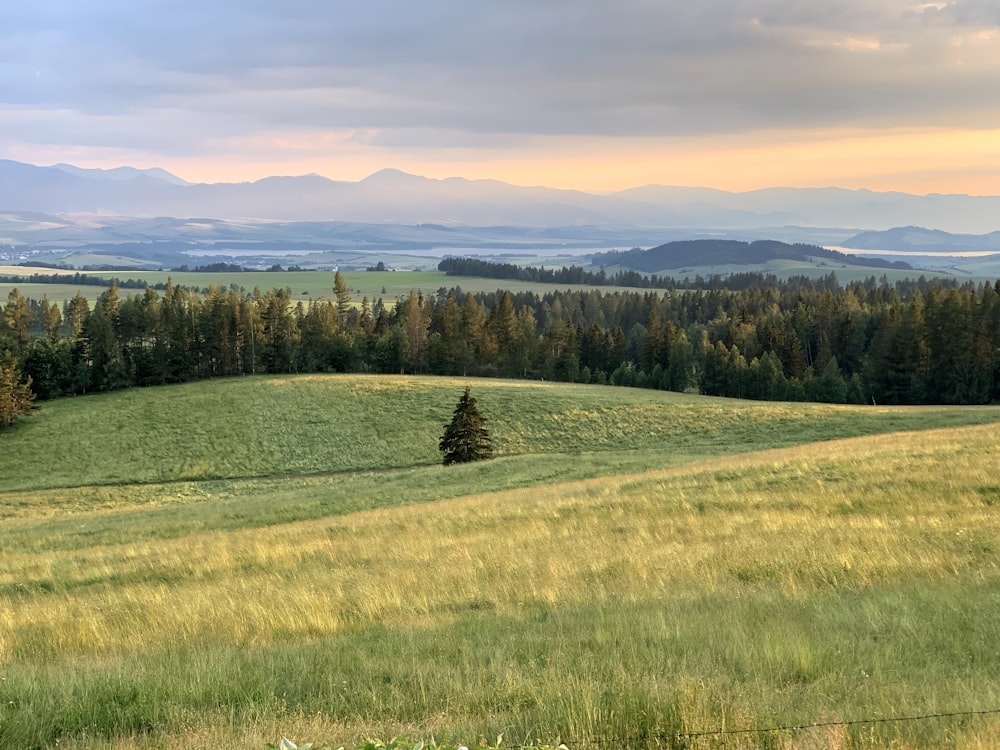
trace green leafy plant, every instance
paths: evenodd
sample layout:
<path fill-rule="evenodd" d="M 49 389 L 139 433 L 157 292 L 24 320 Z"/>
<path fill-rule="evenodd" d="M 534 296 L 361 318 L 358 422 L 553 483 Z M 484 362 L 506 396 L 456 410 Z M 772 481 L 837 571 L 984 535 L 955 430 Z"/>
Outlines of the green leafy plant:
<path fill-rule="evenodd" d="M 314 743 L 309 742 L 297 744 L 283 736 L 279 744 L 267 744 L 268 750 L 310 750 Z"/>
<path fill-rule="evenodd" d="M 418 742 L 413 744 L 405 738 L 398 737 L 386 742 L 376 739 L 369 739 L 365 744 L 357 746 L 356 750 L 423 750 L 424 746 L 424 742 Z M 430 747 L 438 748 L 437 744 L 433 743 Z"/>

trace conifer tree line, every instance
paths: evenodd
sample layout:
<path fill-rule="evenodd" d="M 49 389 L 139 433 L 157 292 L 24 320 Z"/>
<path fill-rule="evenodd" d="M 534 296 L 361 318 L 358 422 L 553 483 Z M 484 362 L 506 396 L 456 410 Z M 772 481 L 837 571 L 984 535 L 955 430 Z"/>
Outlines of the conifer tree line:
<path fill-rule="evenodd" d="M 391 304 L 354 300 L 338 273 L 329 299 L 296 304 L 287 289 L 246 292 L 214 286 L 201 293 L 174 285 L 125 297 L 114 284 L 92 305 L 80 294 L 62 306 L 10 293 L 0 323 L 0 351 L 9 350 L 40 399 L 97 391 L 257 373 L 338 372 L 412 373 L 527 378 L 633 386 L 755 399 L 892 404 L 972 404 L 1000 400 L 1000 284 L 937 285 L 923 280 L 894 285 L 873 278 L 841 287 L 832 275 L 815 281 L 799 279 L 737 290 L 719 289 L 621 292 L 581 291 L 465 293 L 456 287 L 425 296 L 415 291 Z"/>

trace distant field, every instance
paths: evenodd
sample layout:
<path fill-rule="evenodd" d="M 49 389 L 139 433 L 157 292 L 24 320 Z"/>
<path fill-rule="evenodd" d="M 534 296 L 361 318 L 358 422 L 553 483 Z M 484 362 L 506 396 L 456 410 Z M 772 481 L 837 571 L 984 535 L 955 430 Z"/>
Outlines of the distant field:
<path fill-rule="evenodd" d="M 697 732 L 1000 709 L 999 408 L 879 408 L 742 402 L 609 387 L 415 377 L 289 376 L 212 381 L 55 401 L 0 440 L 0 747 L 123 748 L 249 747 L 262 749 L 283 734 L 332 748 L 370 736 L 452 739 L 472 745 L 504 735 L 505 747 L 536 739 L 574 747 L 774 748 L 987 748 L 1000 744 L 1000 717 L 993 714 L 702 737 Z M 436 440 L 467 383 L 486 414 L 498 455 L 491 463 L 440 467 Z"/>
<path fill-rule="evenodd" d="M 0 275 L 18 275 L 36 273 L 44 273 L 50 275 L 72 275 L 78 272 L 70 269 L 52 269 L 36 267 L 29 267 L 13 265 L 4 265 L 0 264 Z"/>
<path fill-rule="evenodd" d="M 392 304 L 396 298 L 408 296 L 411 289 L 429 296 L 442 288 L 460 287 L 465 291 L 486 293 L 506 288 L 512 292 L 527 291 L 543 294 L 558 289 L 595 289 L 608 294 L 624 290 L 624 287 L 594 287 L 586 285 L 558 285 L 456 276 L 451 276 L 435 271 L 402 271 L 368 272 L 343 273 L 357 305 L 366 295 L 371 302 L 381 297 L 386 304 Z M 233 284 L 250 292 L 258 285 L 263 291 L 278 288 L 290 288 L 293 301 L 307 301 L 323 297 L 333 299 L 333 273 L 324 271 L 290 272 L 197 273 L 186 272 L 116 271 L 94 273 L 99 276 L 143 280 L 150 284 L 165 283 L 169 277 L 176 284 L 206 289 L 213 284 L 225 288 Z M 54 284 L 0 283 L 0 294 L 3 300 L 15 286 L 23 296 L 40 299 L 46 294 L 50 301 L 60 302 L 73 298 L 78 291 L 90 300 L 95 300 L 104 292 L 104 287 Z M 134 294 L 137 290 L 121 289 L 123 295 Z M 40 273 L 46 273 L 47 269 L 34 269 Z"/>
<path fill-rule="evenodd" d="M 105 291 L 105 287 L 85 286 L 77 286 L 62 284 L 40 284 L 20 283 L 14 284 L 0 283 L 0 303 L 5 303 L 10 292 L 15 288 L 24 298 L 39 300 L 46 299 L 51 303 L 61 304 L 75 297 L 78 291 L 88 299 L 94 301 Z M 134 293 L 134 290 L 123 290 L 123 294 Z"/>
<path fill-rule="evenodd" d="M 411 290 L 429 296 L 441 290 L 457 287 L 470 292 L 491 292 L 501 289 L 517 292 L 549 293 L 556 289 L 595 290 L 607 295 L 622 291 L 648 291 L 629 287 L 550 284 L 446 275 L 436 271 L 402 271 L 343 273 L 356 305 L 366 296 L 372 303 L 379 298 L 391 305 L 397 298 L 408 296 Z M 165 283 L 169 277 L 176 284 L 204 289 L 213 284 L 225 288 L 235 285 L 249 292 L 258 286 L 263 291 L 278 288 L 290 288 L 292 302 L 333 297 L 333 273 L 325 271 L 213 273 L 134 271 L 91 272 L 95 275 L 111 278 L 146 280 L 149 284 Z M 952 274 L 928 271 L 917 272 L 840 266 L 836 264 L 805 264 L 781 260 L 753 270 L 785 278 L 796 275 L 818 278 L 834 272 L 841 284 L 885 275 L 891 283 L 920 275 L 954 278 Z M 52 302 L 61 303 L 74 297 L 78 291 L 93 302 L 105 291 L 103 287 L 56 284 L 0 283 L 0 301 L 15 287 L 25 297 L 40 299 L 45 295 Z M 667 274 L 681 280 L 698 276 L 746 272 L 748 268 L 737 266 L 683 268 Z M 974 277 L 962 274 L 959 279 L 992 280 L 991 276 Z M 121 289 L 121 295 L 131 295 L 139 290 Z M 33 269 L 40 273 L 48 273 L 47 269 Z M 25 272 L 19 268 L 8 273 Z M 618 269 L 608 268 L 609 274 Z"/>

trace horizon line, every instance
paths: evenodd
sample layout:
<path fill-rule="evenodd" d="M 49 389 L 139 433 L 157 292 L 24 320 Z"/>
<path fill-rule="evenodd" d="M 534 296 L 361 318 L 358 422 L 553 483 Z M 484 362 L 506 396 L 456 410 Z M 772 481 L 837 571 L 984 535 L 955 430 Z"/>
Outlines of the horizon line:
<path fill-rule="evenodd" d="M 528 184 L 513 182 L 491 177 L 468 177 L 457 174 L 446 177 L 430 177 L 389 166 L 380 168 L 357 180 L 339 179 L 317 172 L 294 174 L 274 173 L 250 180 L 226 181 L 222 180 L 210 182 L 189 180 L 162 166 L 141 167 L 130 164 L 118 164 L 114 166 L 84 167 L 68 162 L 58 162 L 50 164 L 39 164 L 12 159 L 0 159 L 5 162 L 42 169 L 55 169 L 61 171 L 62 166 L 86 172 L 113 172 L 121 169 L 132 170 L 142 173 L 155 171 L 162 172 L 179 181 L 178 187 L 214 186 L 221 185 L 252 185 L 271 179 L 291 179 L 318 178 L 334 183 L 358 185 L 380 175 L 396 174 L 403 178 L 414 178 L 431 182 L 463 181 L 473 183 L 494 183 L 524 189 L 540 189 L 597 196 L 612 196 L 645 189 L 658 188 L 697 191 L 708 191 L 731 195 L 741 195 L 769 191 L 811 191 L 834 190 L 856 193 L 866 192 L 878 195 L 904 195 L 914 197 L 950 197 L 983 198 L 1000 197 L 1000 193 L 912 192 L 901 190 L 880 190 L 868 187 L 847 187 L 835 184 L 815 186 L 798 186 L 787 184 L 780 184 L 743 190 L 733 190 L 702 184 L 689 185 L 656 182 L 640 184 L 616 190 L 600 191 L 555 187 L 543 184 Z"/>

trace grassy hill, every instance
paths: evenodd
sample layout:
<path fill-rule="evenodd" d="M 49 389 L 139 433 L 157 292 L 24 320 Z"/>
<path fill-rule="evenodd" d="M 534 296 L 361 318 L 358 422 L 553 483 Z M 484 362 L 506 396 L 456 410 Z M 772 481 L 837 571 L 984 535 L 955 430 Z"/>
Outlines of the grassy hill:
<path fill-rule="evenodd" d="M 531 740 L 641 747 L 688 747 L 990 747 L 1000 741 L 1000 718 L 994 715 L 699 737 L 696 733 L 1000 708 L 1000 572 L 996 564 L 1000 408 L 885 408 L 751 403 L 604 387 L 405 377 L 322 376 L 215 381 L 51 402 L 0 441 L 0 747 L 263 747 L 283 734 L 333 747 L 371 735 L 492 742 L 502 732 L 507 747 Z M 467 383 L 487 418 L 499 457 L 485 464 L 440 467 L 435 443 Z"/>
<path fill-rule="evenodd" d="M 841 266 L 854 266 L 867 268 L 869 274 L 875 275 L 877 270 L 893 268 L 913 272 L 912 268 L 903 263 L 894 264 L 884 260 L 849 255 L 818 246 L 798 243 L 790 244 L 774 240 L 762 240 L 751 242 L 721 239 L 697 239 L 673 241 L 645 250 L 615 251 L 595 256 L 595 262 L 602 261 L 610 265 L 622 266 L 646 273 L 670 273 L 686 267 L 699 266 L 742 266 L 746 268 L 777 261 L 812 262 L 823 261 Z"/>

